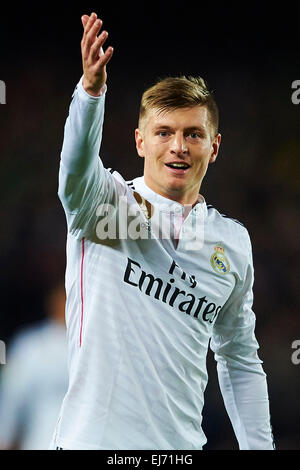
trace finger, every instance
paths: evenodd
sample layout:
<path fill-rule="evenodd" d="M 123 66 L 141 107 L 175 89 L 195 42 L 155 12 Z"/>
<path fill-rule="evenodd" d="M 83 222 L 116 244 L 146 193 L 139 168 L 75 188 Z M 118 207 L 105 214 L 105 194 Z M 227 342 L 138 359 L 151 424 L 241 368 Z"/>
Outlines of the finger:
<path fill-rule="evenodd" d="M 99 52 L 102 47 L 107 39 L 108 35 L 108 33 L 107 31 L 103 31 L 99 37 L 96 40 L 92 46 L 90 50 L 91 52 L 91 56 L 93 60 L 97 60 L 99 58 L 100 54 Z"/>
<path fill-rule="evenodd" d="M 82 22 L 84 29 L 89 19 L 89 16 L 87 15 L 83 15 L 81 18 L 81 19 Z"/>
<path fill-rule="evenodd" d="M 106 66 L 110 60 L 112 56 L 114 51 L 113 47 L 110 46 L 105 52 L 104 55 L 101 56 L 98 61 L 99 66 L 102 67 Z"/>
<path fill-rule="evenodd" d="M 93 43 L 94 43 L 101 28 L 103 23 L 102 22 L 101 20 L 96 20 L 91 28 L 87 34 L 85 40 L 85 42 L 88 48 L 90 48 Z"/>
<path fill-rule="evenodd" d="M 84 33 L 84 37 L 87 36 L 87 35 L 91 29 L 97 19 L 97 17 L 96 13 L 92 13 L 87 22 L 85 26 Z"/>
<path fill-rule="evenodd" d="M 81 44 L 82 46 L 82 54 L 85 61 L 88 57 L 90 53 L 91 47 L 95 41 L 100 30 L 102 26 L 102 20 L 94 18 L 94 22 L 90 22 L 91 18 L 90 18 L 86 25 L 84 34 L 82 40 Z M 91 23 L 93 25 L 90 27 Z M 88 31 L 88 33 L 85 32 Z"/>

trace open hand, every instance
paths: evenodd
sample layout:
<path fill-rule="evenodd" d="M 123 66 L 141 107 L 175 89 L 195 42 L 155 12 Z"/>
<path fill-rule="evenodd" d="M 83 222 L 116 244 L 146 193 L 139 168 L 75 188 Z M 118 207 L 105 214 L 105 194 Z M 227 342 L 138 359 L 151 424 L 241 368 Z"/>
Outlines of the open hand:
<path fill-rule="evenodd" d="M 99 96 L 101 89 L 106 82 L 107 78 L 106 66 L 113 54 L 113 47 L 108 47 L 104 54 L 103 47 L 108 35 L 107 31 L 104 31 L 98 36 L 103 23 L 102 20 L 98 19 L 96 14 L 92 12 L 91 16 L 83 15 L 81 18 L 84 29 L 84 32 L 81 43 L 81 47 L 83 70 L 83 87 L 88 93 L 94 96 Z"/>

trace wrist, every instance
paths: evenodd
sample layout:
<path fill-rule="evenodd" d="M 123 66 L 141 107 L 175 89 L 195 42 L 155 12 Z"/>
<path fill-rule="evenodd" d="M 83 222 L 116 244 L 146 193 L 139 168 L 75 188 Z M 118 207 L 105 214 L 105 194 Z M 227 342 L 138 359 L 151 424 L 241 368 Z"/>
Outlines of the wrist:
<path fill-rule="evenodd" d="M 100 84 L 95 85 L 90 84 L 85 78 L 83 78 L 82 85 L 85 91 L 90 95 L 94 97 L 100 97 L 103 92 L 104 84 Z"/>

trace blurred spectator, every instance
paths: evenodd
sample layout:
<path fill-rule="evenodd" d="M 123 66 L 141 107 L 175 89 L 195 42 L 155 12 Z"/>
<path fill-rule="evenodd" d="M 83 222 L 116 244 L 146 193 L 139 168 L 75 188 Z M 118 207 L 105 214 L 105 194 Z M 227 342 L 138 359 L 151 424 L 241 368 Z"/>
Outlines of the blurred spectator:
<path fill-rule="evenodd" d="M 51 289 L 45 300 L 45 309 L 47 316 L 45 320 L 25 328 L 18 332 L 8 347 L 7 364 L 2 366 L 2 373 L 0 383 L 0 449 L 7 450 L 46 450 L 51 439 L 63 397 L 66 391 L 67 383 L 67 361 L 64 313 L 65 309 L 65 290 L 61 284 Z"/>

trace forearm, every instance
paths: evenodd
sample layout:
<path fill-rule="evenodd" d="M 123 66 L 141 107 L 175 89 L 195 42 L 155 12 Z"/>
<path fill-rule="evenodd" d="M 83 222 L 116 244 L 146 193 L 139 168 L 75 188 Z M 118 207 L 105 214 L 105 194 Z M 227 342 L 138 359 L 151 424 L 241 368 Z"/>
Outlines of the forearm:
<path fill-rule="evenodd" d="M 269 402 L 266 377 L 261 364 L 251 364 L 249 368 L 229 365 L 224 361 L 219 361 L 217 366 L 219 382 L 225 406 L 233 427 L 236 437 L 238 441 L 240 450 L 274 450 L 272 431 L 270 420 Z"/>
<path fill-rule="evenodd" d="M 107 192 L 105 171 L 102 162 L 100 161 L 99 154 L 101 143 L 104 112 L 106 85 L 102 86 L 102 95 L 98 97 L 90 96 L 82 87 L 82 77 L 75 90 L 69 111 L 69 115 L 66 122 L 59 174 L 59 181 L 58 194 L 63 206 L 68 219 L 68 225 L 76 225 L 76 229 L 86 223 L 86 217 L 93 209 L 93 202 L 95 203 L 97 194 L 101 191 L 103 199 Z M 73 217 L 80 212 L 81 216 Z"/>
<path fill-rule="evenodd" d="M 102 132 L 104 117 L 105 100 L 106 84 L 102 89 L 102 94 L 98 97 L 90 96 L 84 89 L 82 85 L 82 77 L 75 90 L 69 111 L 69 115 L 65 124 L 64 139 L 61 155 L 61 162 L 67 172 L 73 175 L 81 176 L 85 174 L 91 166 L 93 166 L 99 157 L 102 136 Z"/>

